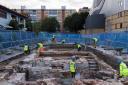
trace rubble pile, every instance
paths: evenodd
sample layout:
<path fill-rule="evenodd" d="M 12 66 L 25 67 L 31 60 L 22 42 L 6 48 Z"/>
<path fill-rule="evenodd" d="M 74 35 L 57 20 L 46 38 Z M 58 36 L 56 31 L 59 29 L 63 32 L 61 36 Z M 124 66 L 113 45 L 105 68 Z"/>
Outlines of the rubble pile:
<path fill-rule="evenodd" d="M 121 82 L 113 80 L 111 81 L 107 81 L 95 79 L 85 79 L 87 80 L 83 79 L 83 80 L 76 79 L 73 81 L 73 85 L 123 85 Z"/>

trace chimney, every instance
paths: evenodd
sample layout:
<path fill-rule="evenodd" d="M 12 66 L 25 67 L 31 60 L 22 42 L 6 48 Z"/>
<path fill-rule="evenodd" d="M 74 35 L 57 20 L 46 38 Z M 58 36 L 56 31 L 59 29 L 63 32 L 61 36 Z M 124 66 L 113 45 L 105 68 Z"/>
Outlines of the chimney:
<path fill-rule="evenodd" d="M 41 7 L 42 10 L 45 10 L 46 8 L 43 4 Z"/>
<path fill-rule="evenodd" d="M 24 6 L 21 6 L 21 10 L 27 9 L 26 8 L 25 4 Z"/>
<path fill-rule="evenodd" d="M 61 9 L 64 10 L 66 9 L 66 6 L 61 6 Z"/>

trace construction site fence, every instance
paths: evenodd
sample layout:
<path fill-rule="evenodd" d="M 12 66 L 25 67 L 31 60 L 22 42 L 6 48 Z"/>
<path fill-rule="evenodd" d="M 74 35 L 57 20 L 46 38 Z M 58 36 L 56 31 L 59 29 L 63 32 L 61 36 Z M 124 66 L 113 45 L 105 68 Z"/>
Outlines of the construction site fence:
<path fill-rule="evenodd" d="M 103 46 L 101 45 L 105 46 L 116 47 L 120 47 L 128 49 L 128 32 L 112 32 L 96 34 L 90 34 L 86 35 L 82 34 L 76 34 L 60 33 L 53 33 L 41 32 L 37 34 L 36 34 L 33 32 L 16 31 L 0 31 L 0 49 L 11 47 L 19 45 L 26 44 L 36 43 L 42 41 L 46 41 L 47 43 L 51 43 L 51 39 L 53 35 L 55 35 L 57 42 L 61 42 L 64 38 L 66 41 L 66 43 L 75 43 L 88 44 L 92 44 L 93 42 L 92 38 L 96 38 L 98 39 L 98 43 L 96 44 Z"/>
<path fill-rule="evenodd" d="M 98 45 L 103 46 L 111 47 L 116 48 L 123 48 L 128 50 L 128 32 L 126 31 L 122 31 L 124 32 L 108 32 L 97 34 L 96 34 L 85 35 L 85 37 L 91 39 L 89 38 L 94 38 L 94 37 L 98 39 Z"/>
<path fill-rule="evenodd" d="M 19 31 L 10 31 L 4 30 L 6 31 L 1 30 L 3 31 L 0 31 L 0 49 L 3 49 L 16 46 L 20 45 L 29 44 L 35 43 L 41 41 L 42 41 L 42 37 L 39 36 L 41 36 L 40 33 L 37 35 L 33 32 L 29 32 Z"/>

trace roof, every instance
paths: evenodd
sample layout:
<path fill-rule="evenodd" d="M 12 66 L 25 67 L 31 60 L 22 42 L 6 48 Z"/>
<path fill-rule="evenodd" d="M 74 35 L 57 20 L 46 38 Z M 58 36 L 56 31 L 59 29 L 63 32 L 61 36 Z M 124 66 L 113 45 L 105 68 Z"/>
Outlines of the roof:
<path fill-rule="evenodd" d="M 22 9 L 25 10 L 30 10 L 28 11 L 33 10 L 38 10 L 36 11 L 40 10 L 43 10 L 48 11 L 55 10 L 60 11 L 64 9 Z M 70 11 L 76 11 L 76 9 L 65 9 L 63 10 Z M 23 10 L 21 9 L 15 9 L 18 10 Z"/>
<path fill-rule="evenodd" d="M 6 11 L 16 15 L 19 16 L 23 18 L 27 18 L 27 17 L 14 11 L 4 6 L 0 5 L 0 9 L 6 10 Z"/>

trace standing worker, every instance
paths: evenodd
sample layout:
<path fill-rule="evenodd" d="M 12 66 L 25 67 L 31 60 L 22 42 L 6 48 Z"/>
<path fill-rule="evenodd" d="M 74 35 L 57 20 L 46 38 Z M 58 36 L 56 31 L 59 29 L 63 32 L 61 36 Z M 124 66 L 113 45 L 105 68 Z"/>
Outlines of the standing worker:
<path fill-rule="evenodd" d="M 81 51 L 81 45 L 79 44 L 77 44 L 77 50 L 80 51 Z"/>
<path fill-rule="evenodd" d="M 70 71 L 72 78 L 75 78 L 76 71 L 75 58 L 71 58 L 73 59 L 70 61 Z"/>
<path fill-rule="evenodd" d="M 26 44 L 24 46 L 24 54 L 29 54 L 30 52 L 29 46 Z"/>
<path fill-rule="evenodd" d="M 96 43 L 97 45 L 98 39 L 96 38 L 92 38 L 93 42 L 93 47 L 96 48 Z"/>
<path fill-rule="evenodd" d="M 120 65 L 119 65 L 120 77 L 128 77 L 128 69 L 126 64 L 122 61 L 121 61 Z"/>

